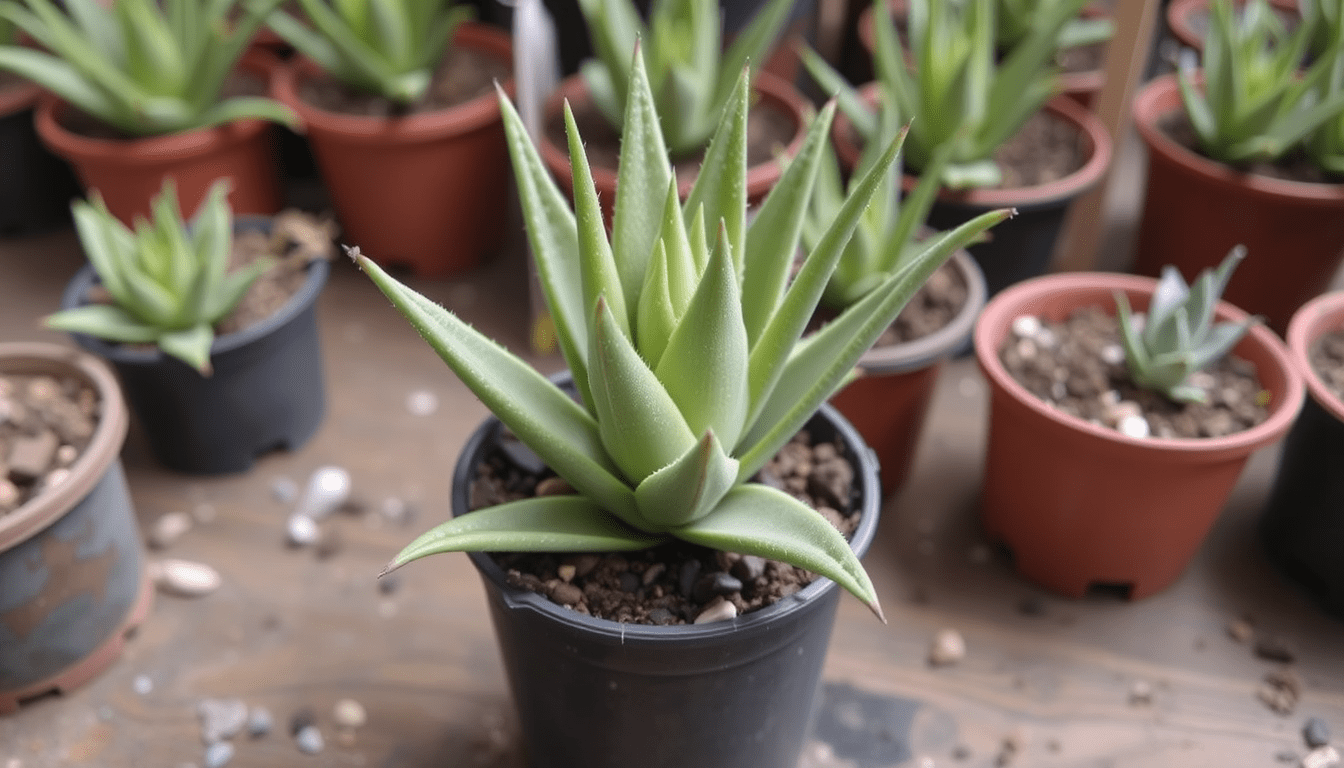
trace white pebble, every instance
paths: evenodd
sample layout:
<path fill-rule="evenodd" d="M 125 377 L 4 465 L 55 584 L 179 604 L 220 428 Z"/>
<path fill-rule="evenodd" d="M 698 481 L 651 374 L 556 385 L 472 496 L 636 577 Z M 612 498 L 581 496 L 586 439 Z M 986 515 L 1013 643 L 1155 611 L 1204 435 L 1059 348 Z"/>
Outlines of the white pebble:
<path fill-rule="evenodd" d="M 248 735 L 254 739 L 266 736 L 274 729 L 274 719 L 271 713 L 267 708 L 260 706 L 254 706 L 250 708 L 246 727 Z"/>
<path fill-rule="evenodd" d="M 165 549 L 176 541 L 193 527 L 194 522 L 192 517 L 184 512 L 174 511 L 160 516 L 152 525 L 148 537 L 148 542 L 152 548 Z"/>
<path fill-rule="evenodd" d="M 367 722 L 367 716 L 364 707 L 357 700 L 345 698 L 337 701 L 333 707 L 333 719 L 338 726 L 345 728 L 359 728 Z"/>
<path fill-rule="evenodd" d="M 320 539 L 320 531 L 316 522 L 312 518 L 305 515 L 297 514 L 289 516 L 287 526 L 287 533 L 288 541 L 292 546 L 303 547 L 315 544 Z"/>
<path fill-rule="evenodd" d="M 45 489 L 53 488 L 65 482 L 71 476 L 71 472 L 70 468 L 60 467 L 50 471 L 45 477 L 42 482 L 42 488 Z"/>
<path fill-rule="evenodd" d="M 1338 752 L 1333 746 L 1325 745 L 1314 749 L 1303 758 L 1301 764 L 1303 768 L 1333 768 L 1342 762 Z"/>
<path fill-rule="evenodd" d="M 222 583 L 222 578 L 216 570 L 205 564 L 190 561 L 174 559 L 165 559 L 151 562 L 148 568 L 151 577 L 161 591 L 183 597 L 199 597 L 215 591 Z"/>
<path fill-rule="evenodd" d="M 137 675 L 133 680 L 133 690 L 138 694 L 143 696 L 152 692 L 153 688 L 153 681 L 148 675 Z"/>
<path fill-rule="evenodd" d="M 1040 319 L 1036 316 L 1032 315 L 1020 315 L 1012 321 L 1012 330 L 1014 334 L 1021 338 L 1025 339 L 1035 337 L 1042 326 Z"/>
<path fill-rule="evenodd" d="M 380 510 L 383 516 L 389 520 L 395 522 L 402 522 L 406 520 L 410 513 L 410 507 L 404 500 L 396 497 L 387 497 L 382 502 L 380 506 Z"/>
<path fill-rule="evenodd" d="M 78 457 L 79 453 L 77 449 L 72 445 L 67 444 L 59 446 L 55 457 L 58 464 L 62 466 L 68 466 L 74 462 Z"/>
<path fill-rule="evenodd" d="M 232 698 L 228 699 L 202 699 L 197 706 L 197 712 L 201 722 L 201 738 L 206 745 L 231 739 L 242 731 L 246 724 L 248 715 L 248 708 L 241 699 Z"/>
<path fill-rule="evenodd" d="M 1129 701 L 1131 705 L 1146 705 L 1151 703 L 1153 694 L 1152 687 L 1148 682 L 1141 680 L 1136 680 L 1131 684 L 1129 694 Z"/>
<path fill-rule="evenodd" d="M 1041 327 L 1034 337 L 1035 342 L 1042 348 L 1051 349 L 1057 345 L 1058 341 L 1057 334 L 1048 327 Z"/>
<path fill-rule="evenodd" d="M 737 610 L 735 604 L 726 600 L 724 600 L 709 607 L 696 617 L 694 621 L 695 624 L 702 624 L 725 620 L 734 619 L 737 615 Z"/>
<path fill-rule="evenodd" d="M 206 768 L 222 768 L 229 763 L 234 755 L 234 747 L 232 743 L 227 741 L 218 741 L 208 745 L 205 751 L 204 762 Z"/>
<path fill-rule="evenodd" d="M 1130 437 L 1140 439 L 1150 437 L 1150 428 L 1146 419 L 1140 415 L 1129 415 L 1121 419 L 1117 425 L 1117 430 L 1123 434 Z"/>
<path fill-rule="evenodd" d="M 325 745 L 323 737 L 320 730 L 315 725 L 308 725 L 301 728 L 295 736 L 296 745 L 300 751 L 306 754 L 318 754 L 323 750 Z"/>
<path fill-rule="evenodd" d="M 1187 376 L 1187 383 L 1192 386 L 1208 391 L 1212 390 L 1216 383 L 1214 376 L 1206 371 L 1198 371 Z"/>
<path fill-rule="evenodd" d="M 406 402 L 407 410 L 414 416 L 429 416 L 436 412 L 439 406 L 439 399 L 434 393 L 427 390 L 417 390 L 407 395 Z"/>
<path fill-rule="evenodd" d="M 1105 346 L 1100 350 L 1099 355 L 1103 362 L 1115 366 L 1124 363 L 1125 359 L 1125 353 L 1123 347 L 1118 344 L 1110 344 Z"/>
<path fill-rule="evenodd" d="M 965 641 L 961 634 L 953 629 L 942 629 L 937 632 L 930 647 L 929 662 L 934 666 L 944 666 L 954 664 L 964 658 L 967 652 Z"/>
<path fill-rule="evenodd" d="M 351 480 L 348 471 L 338 466 L 322 466 L 313 472 L 295 510 L 295 514 L 300 514 L 316 519 L 321 519 L 344 504 L 349 499 L 351 488 Z"/>

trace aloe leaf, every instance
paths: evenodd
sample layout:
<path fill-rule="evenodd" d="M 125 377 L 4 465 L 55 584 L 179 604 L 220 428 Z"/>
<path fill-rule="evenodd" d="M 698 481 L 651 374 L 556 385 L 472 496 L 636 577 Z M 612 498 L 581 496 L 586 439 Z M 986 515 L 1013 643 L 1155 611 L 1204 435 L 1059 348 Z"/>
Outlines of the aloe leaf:
<path fill-rule="evenodd" d="M 630 551 L 647 549 L 664 541 L 665 537 L 649 534 L 623 524 L 593 501 L 583 496 L 561 495 L 524 499 L 481 509 L 456 517 L 433 528 L 412 541 L 385 567 L 383 574 L 428 555 L 463 551 L 554 552 Z"/>
<path fill-rule="evenodd" d="M 214 182 L 192 220 L 192 240 L 191 247 L 201 256 L 194 289 L 186 294 L 184 303 L 193 307 L 203 306 L 209 296 L 215 293 L 228 268 L 233 240 L 231 212 L 226 199 L 232 183 L 225 179 Z"/>
<path fill-rule="evenodd" d="M 656 243 L 646 276 L 645 283 L 639 295 L 636 323 L 636 345 L 641 356 L 649 366 L 656 368 L 679 317 L 670 294 L 667 251 L 661 240 Z"/>
<path fill-rule="evenodd" d="M 120 102 L 109 97 L 106 91 L 94 86 L 79 69 L 59 58 L 20 46 L 2 46 L 0 50 L 0 67 L 38 84 L 87 113 L 114 116 L 113 122 L 121 107 Z M 124 121 L 115 121 L 116 127 L 124 127 Z"/>
<path fill-rule="evenodd" d="M 579 6 L 586 20 L 590 39 L 594 52 L 606 68 L 617 100 L 609 117 L 618 128 L 622 116 L 624 104 L 627 97 L 629 84 L 627 80 L 629 69 L 627 65 L 639 39 L 644 34 L 644 25 L 633 5 L 625 0 L 580 0 Z"/>
<path fill-rule="evenodd" d="M 835 99 L 839 108 L 851 122 L 859 135 L 867 141 L 871 141 L 877 130 L 877 119 L 873 111 L 863 100 L 852 86 L 820 56 L 808 46 L 802 46 L 800 50 L 801 59 L 808 72 L 828 96 Z"/>
<path fill-rule="evenodd" d="M 393 69 L 403 72 L 415 66 L 412 32 L 404 3 L 399 0 L 367 0 L 373 35 L 378 42 L 378 49 L 387 53 L 390 57 L 389 63 Z"/>
<path fill-rule="evenodd" d="M 196 309 L 204 319 L 213 322 L 224 317 L 235 307 L 258 277 L 273 266 L 274 262 L 270 259 L 263 259 L 231 272 L 224 276 L 216 288 L 210 295 L 206 304 Z"/>
<path fill-rule="evenodd" d="M 294 48 L 308 58 L 319 64 L 325 70 L 346 77 L 348 68 L 344 63 L 341 51 L 329 37 L 318 29 L 300 21 L 284 11 L 276 11 L 267 17 L 267 26 Z M 307 3 L 303 3 L 306 10 Z"/>
<path fill-rule="evenodd" d="M 1162 327 L 1166 325 L 1188 297 L 1189 290 L 1181 274 L 1174 266 L 1166 265 L 1163 269 L 1150 301 L 1146 317 L 1143 338 L 1148 347 L 1158 346 Z"/>
<path fill-rule="evenodd" d="M 714 87 L 713 103 L 725 103 L 730 97 L 736 76 L 743 68 L 749 66 L 754 70 L 763 65 L 771 45 L 780 35 L 793 7 L 793 0 L 771 0 L 763 8 L 759 8 L 749 25 L 736 35 L 718 63 L 717 80 Z"/>
<path fill-rule="evenodd" d="M 113 16 L 111 8 L 93 0 L 65 0 L 65 7 L 74 23 L 87 38 L 90 44 L 108 61 L 122 61 L 126 55 L 125 45 Z"/>
<path fill-rule="evenodd" d="M 131 343 L 153 343 L 161 332 L 159 328 L 145 323 L 116 305 L 100 304 L 89 304 L 60 311 L 45 318 L 42 323 L 48 328 L 73 333 L 80 333 L 116 342 Z"/>
<path fill-rule="evenodd" d="M 1215 118 L 1204 95 L 1195 87 L 1188 74 L 1181 71 L 1178 75 L 1178 84 L 1187 116 L 1194 130 L 1199 137 L 1201 145 L 1207 151 L 1216 143 L 1217 133 Z"/>
<path fill-rule="evenodd" d="M 814 572 L 831 579 L 857 597 L 881 619 L 885 621 L 872 583 L 844 537 L 819 513 L 785 493 L 766 486 L 754 484 L 739 486 L 728 492 L 711 514 L 673 531 L 677 538 L 719 550 L 760 556 L 785 562 Z"/>
<path fill-rule="evenodd" d="M 610 125 L 616 127 L 620 126 L 623 118 L 623 108 L 624 100 L 620 96 L 609 68 L 597 60 L 587 60 L 580 65 L 580 73 L 589 91 L 592 101 Z"/>
<path fill-rule="evenodd" d="M 1137 379 L 1137 372 L 1145 370 L 1151 365 L 1143 340 L 1134 328 L 1134 317 L 1126 295 L 1118 291 L 1114 294 L 1117 310 L 1117 317 L 1128 370 Z"/>
<path fill-rule="evenodd" d="M 739 463 L 725 452 L 721 443 L 712 432 L 708 433 L 681 457 L 643 480 L 635 490 L 636 502 L 644 519 L 659 527 L 670 528 L 685 525 L 710 513 L 723 497 L 736 483 Z"/>
<path fill-rule="evenodd" d="M 735 262 L 734 270 L 737 275 L 742 275 L 745 243 L 747 199 L 746 186 L 747 163 L 746 158 L 748 103 L 750 84 L 748 72 L 743 70 L 725 110 L 725 115 L 710 141 L 702 166 L 685 204 L 683 211 L 694 211 L 703 205 L 707 227 L 716 227 L 721 221 L 725 229 L 728 243 Z"/>
<path fill-rule="evenodd" d="M 740 296 L 731 251 L 722 225 L 707 268 L 685 314 L 671 336 L 655 370 L 658 379 L 676 404 L 693 434 L 712 431 L 728 445 L 734 445 L 742 431 L 749 407 L 746 370 L 748 357 L 747 335 L 741 312 Z"/>
<path fill-rule="evenodd" d="M 651 474 L 673 462 L 692 446 L 696 440 L 676 404 L 621 330 L 610 308 L 600 298 L 595 313 L 593 340 L 590 346 L 589 383 L 602 444 L 633 486 Z"/>
<path fill-rule="evenodd" d="M 214 332 L 208 324 L 201 323 L 188 328 L 164 332 L 157 339 L 158 346 L 164 354 L 180 359 L 205 376 L 211 376 L 210 349 L 214 339 Z"/>
<path fill-rule="evenodd" d="M 615 267 L 619 274 L 623 297 L 628 298 L 628 311 L 636 311 L 635 300 L 643 283 L 648 257 L 661 228 L 665 205 L 657 192 L 668 188 L 673 180 L 666 147 L 659 129 L 659 114 L 655 109 L 642 57 L 635 55 L 630 92 L 627 101 L 622 132 L 611 248 L 622 257 Z"/>
<path fill-rule="evenodd" d="M 122 273 L 123 255 L 133 252 L 134 242 L 131 235 L 119 221 L 112 217 L 100 195 L 96 190 L 91 193 L 91 202 L 77 201 L 72 204 L 72 217 L 83 249 L 90 263 L 104 286 L 118 303 L 127 304 L 129 296 Z"/>
<path fill-rule="evenodd" d="M 578 237 L 580 271 L 582 282 L 584 308 L 593 308 L 603 296 L 613 313 L 622 334 L 629 337 L 631 318 L 625 296 L 622 279 L 615 260 L 611 246 L 607 239 L 604 219 L 581 138 L 570 107 L 566 102 L 564 114 L 569 143 Z"/>
<path fill-rule="evenodd" d="M 626 521 L 636 519 L 633 491 L 618 478 L 616 466 L 607 454 L 594 419 L 584 409 L 525 362 L 448 312 L 389 276 L 373 260 L 357 254 L 356 262 L 474 394 L 550 467 L 583 494 Z"/>
<path fill-rule="evenodd" d="M 900 266 L 902 257 L 908 252 L 908 245 L 915 239 L 917 230 L 927 219 L 954 151 L 953 144 L 949 143 L 935 148 L 931 157 L 913 190 L 901 203 L 901 207 L 894 230 L 890 232 L 878 258 L 875 271 L 891 272 Z"/>
<path fill-rule="evenodd" d="M 667 289 L 675 317 L 680 317 L 685 311 L 695 290 L 705 263 L 697 259 L 686 230 L 675 178 L 669 178 L 664 202 L 661 226 L 659 233 L 659 242 L 665 250 Z M 700 238 L 703 245 L 704 236 L 702 231 Z"/>
<path fill-rule="evenodd" d="M 1202 343 L 1191 350 L 1190 362 L 1194 370 L 1200 370 L 1212 362 L 1221 358 L 1229 352 L 1251 328 L 1259 324 L 1261 320 L 1257 317 L 1251 317 L 1240 323 L 1220 323 L 1211 328 Z"/>
<path fill-rule="evenodd" d="M 296 129 L 301 125 L 296 113 L 286 105 L 266 97 L 239 97 L 218 102 L 203 111 L 195 123 L 195 127 L 205 128 L 245 119 L 256 119 L 274 122 Z"/>

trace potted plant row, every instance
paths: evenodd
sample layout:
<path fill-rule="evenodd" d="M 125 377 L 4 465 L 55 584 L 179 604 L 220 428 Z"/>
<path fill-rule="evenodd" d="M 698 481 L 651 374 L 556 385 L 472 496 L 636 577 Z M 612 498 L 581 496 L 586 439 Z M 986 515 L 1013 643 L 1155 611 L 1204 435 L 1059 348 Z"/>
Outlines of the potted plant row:
<path fill-rule="evenodd" d="M 356 260 L 456 373 L 537 458 L 527 473 L 490 450 L 502 427 L 488 422 L 459 460 L 453 516 L 406 547 L 388 569 L 433 553 L 467 550 L 482 575 L 532 765 L 790 765 L 797 760 L 807 728 L 840 586 L 880 613 L 876 595 L 858 559 L 871 539 L 879 492 L 866 446 L 823 402 L 948 251 L 931 248 L 808 338 L 802 337 L 844 245 L 900 148 L 893 143 L 849 196 L 824 239 L 788 282 L 779 273 L 798 248 L 798 229 L 768 225 L 803 218 L 835 108 L 828 104 L 749 228 L 734 225 L 745 220 L 748 77 L 741 73 L 686 205 L 681 204 L 643 63 L 636 57 L 624 124 L 619 189 L 610 240 L 572 112 L 567 113 L 575 200 L 572 213 L 511 106 L 500 98 L 529 237 L 572 381 L 572 392 L 565 391 L 446 311 L 390 277 L 368 256 Z M 621 564 L 638 571 L 647 603 L 616 622 L 586 598 Z M 800 450 L 854 481 L 823 493 L 774 459 Z M 799 567 L 821 576 L 767 601 L 767 584 Z M 467 481 L 477 488 L 499 486 L 493 506 L 467 511 Z M 725 569 L 742 574 L 735 590 L 722 572 L 697 575 L 698 568 Z M 687 603 L 678 583 L 688 572 L 694 582 Z M 509 476 L 527 476 L 519 487 L 501 484 Z M 550 567 L 565 577 L 546 587 Z M 801 500 L 830 507 L 829 516 Z"/>

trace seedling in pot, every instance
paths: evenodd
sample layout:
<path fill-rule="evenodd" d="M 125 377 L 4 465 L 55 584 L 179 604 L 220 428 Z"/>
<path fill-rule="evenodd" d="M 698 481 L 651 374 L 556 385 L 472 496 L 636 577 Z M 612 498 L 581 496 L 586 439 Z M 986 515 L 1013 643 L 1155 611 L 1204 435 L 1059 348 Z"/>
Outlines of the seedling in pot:
<path fill-rule="evenodd" d="M 924 281 L 953 251 L 951 238 L 886 277 L 824 328 L 804 338 L 810 317 L 864 209 L 886 179 L 902 143 L 894 140 L 857 184 L 791 281 L 789 272 L 836 106 L 827 104 L 809 130 L 803 146 L 750 225 L 746 225 L 746 132 L 749 78 L 743 69 L 711 142 L 703 168 L 684 206 L 680 203 L 643 57 L 636 56 L 626 109 L 612 234 L 609 239 L 573 115 L 566 111 L 575 194 L 574 211 L 542 163 L 511 103 L 499 95 L 519 193 L 541 281 L 580 400 L 576 401 L 528 365 L 445 310 L 398 282 L 354 248 L 351 255 L 489 409 L 578 493 L 525 499 L 478 510 L 443 523 L 409 544 L 388 566 L 389 571 L 426 555 L 453 550 L 572 552 L 640 550 L 674 539 L 728 551 L 777 559 L 831 578 L 882 615 L 870 579 L 843 537 L 822 515 L 790 495 L 750 480 L 846 380 L 856 362 Z M 972 236 L 1010 214 L 996 210 L 962 226 L 958 237 Z"/>

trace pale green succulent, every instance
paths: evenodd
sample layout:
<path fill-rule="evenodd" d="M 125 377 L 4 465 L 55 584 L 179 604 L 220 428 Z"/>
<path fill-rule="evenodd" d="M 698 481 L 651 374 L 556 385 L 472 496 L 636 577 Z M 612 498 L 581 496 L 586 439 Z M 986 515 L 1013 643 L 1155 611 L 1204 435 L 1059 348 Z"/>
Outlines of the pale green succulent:
<path fill-rule="evenodd" d="M 1178 75 L 1181 94 L 1187 116 L 1197 136 L 1200 150 L 1209 158 L 1229 164 L 1278 159 L 1300 146 L 1308 135 L 1344 112 L 1344 89 L 1326 89 L 1339 56 L 1339 40 L 1335 42 L 1334 51 L 1317 59 L 1305 72 L 1298 71 L 1311 37 L 1311 25 L 1303 24 L 1290 33 L 1265 0 L 1250 0 L 1235 13 L 1231 0 L 1213 0 L 1203 54 L 1203 88 L 1196 86 L 1193 72 L 1184 69 Z"/>
<path fill-rule="evenodd" d="M 446 51 L 459 24 L 472 16 L 472 8 L 465 5 L 452 5 L 450 0 L 298 0 L 307 18 L 306 23 L 278 9 L 266 21 L 274 31 L 297 50 L 320 65 L 330 75 L 358 90 L 380 95 L 396 103 L 409 104 L 421 98 L 429 87 L 436 67 Z"/>
<path fill-rule="evenodd" d="M 0 1 L 0 18 L 15 24 L 46 50 L 16 45 L 0 45 L 0 67 L 42 85 L 85 113 L 131 135 L 160 135 L 211 126 L 245 118 L 257 118 L 295 125 L 298 119 L 287 107 L 269 98 L 248 96 L 220 99 L 221 89 L 265 14 L 281 0 L 260 0 L 234 22 L 229 22 L 236 0 L 121 0 L 107 5 L 96 0 L 63 0 L 64 12 L 51 0 Z"/>
<path fill-rule="evenodd" d="M 1303 0 L 1300 4 L 1305 23 L 1313 24 L 1315 31 L 1311 48 L 1314 55 L 1324 62 L 1327 72 L 1319 82 L 1316 98 L 1321 101 L 1327 101 L 1330 94 L 1344 93 L 1344 0 Z M 1325 172 L 1339 176 L 1344 174 L 1344 111 L 1339 111 L 1306 136 L 1305 144 L 1307 154 L 1315 164 Z"/>
<path fill-rule="evenodd" d="M 1177 269 L 1169 265 L 1164 268 L 1145 315 L 1133 314 L 1124 293 L 1116 292 L 1118 316 L 1127 367 L 1135 384 L 1164 394 L 1173 401 L 1202 403 L 1208 400 L 1206 390 L 1189 382 L 1190 376 L 1221 358 L 1236 345 L 1249 329 L 1261 321 L 1254 316 L 1241 323 L 1213 323 L 1217 304 L 1236 266 L 1246 254 L 1245 246 L 1238 245 L 1232 249 L 1216 271 L 1209 269 L 1202 271 L 1192 286 L 1188 286 Z"/>
<path fill-rule="evenodd" d="M 638 41 L 666 143 L 674 158 L 701 151 L 713 133 L 743 66 L 758 68 L 787 19 L 794 0 L 770 0 L 724 50 L 718 0 L 653 0 L 647 25 L 631 0 L 579 0 L 596 57 L 583 63 L 580 70 L 596 105 L 612 126 L 621 129 L 633 80 L 632 56 Z"/>
<path fill-rule="evenodd" d="M 1001 50 L 1009 50 L 1024 41 L 1030 34 L 1034 26 L 1044 23 L 1050 23 L 1052 7 L 1061 4 L 1065 0 L 996 0 L 996 45 Z M 1057 33 L 1056 48 L 1060 50 L 1103 42 L 1111 38 L 1116 30 L 1114 24 L 1109 18 L 1101 17 L 1091 18 L 1075 15 L 1067 20 Z"/>
<path fill-rule="evenodd" d="M 884 97 L 892 100 L 901 119 L 911 124 L 905 163 L 922 173 L 939 146 L 952 145 L 950 160 L 941 177 L 945 186 L 956 189 L 1000 184 L 1002 172 L 991 157 L 996 149 L 1015 134 L 1059 89 L 1059 73 L 1054 61 L 1059 31 L 1088 0 L 1065 0 L 1052 4 L 1028 35 L 996 64 L 994 0 L 909 0 L 907 26 L 911 48 L 909 65 L 895 30 L 886 0 L 874 0 L 874 64 Z M 840 106 L 865 142 L 875 136 L 879 125 L 876 113 L 840 75 L 812 50 L 803 50 L 803 62 L 822 88 L 840 95 Z"/>
<path fill-rule="evenodd" d="M 71 207 L 80 242 L 103 287 L 112 296 L 113 304 L 94 303 L 63 310 L 47 317 L 44 322 L 49 328 L 94 336 L 114 342 L 156 344 L 165 354 L 179 358 L 206 376 L 211 372 L 210 349 L 214 339 L 213 325 L 231 311 L 259 275 L 272 265 L 264 259 L 227 273 L 232 241 L 232 218 L 227 199 L 229 179 L 216 180 L 188 226 L 182 219 L 174 182 L 169 177 L 160 193 L 151 201 L 152 221 L 137 216 L 134 232 L 110 213 L 97 191 L 91 193 L 91 203 L 76 201 Z"/>
<path fill-rule="evenodd" d="M 819 513 L 784 492 L 749 481 L 845 381 L 855 363 L 952 248 L 933 249 L 886 279 L 820 331 L 802 336 L 850 233 L 899 152 L 899 141 L 887 146 L 790 282 L 790 268 L 835 106 L 827 105 L 749 227 L 745 188 L 748 75 L 742 71 L 687 202 L 680 205 L 649 83 L 637 58 L 625 115 L 612 233 L 609 239 L 572 113 L 566 110 L 575 194 L 574 212 L 542 162 L 514 108 L 501 93 L 500 100 L 524 215 L 540 278 L 581 402 L 576 401 L 528 365 L 447 311 L 388 276 L 367 256 L 351 255 L 489 409 L 579 493 L 513 501 L 457 517 L 420 536 L 391 561 L 389 570 L 426 555 L 448 551 L 606 551 L 643 549 L 674 538 L 718 549 L 779 559 L 829 577 L 879 612 L 872 584 L 843 537 Z M 962 226 L 965 231 L 982 230 L 1009 214 L 999 210 Z"/>

